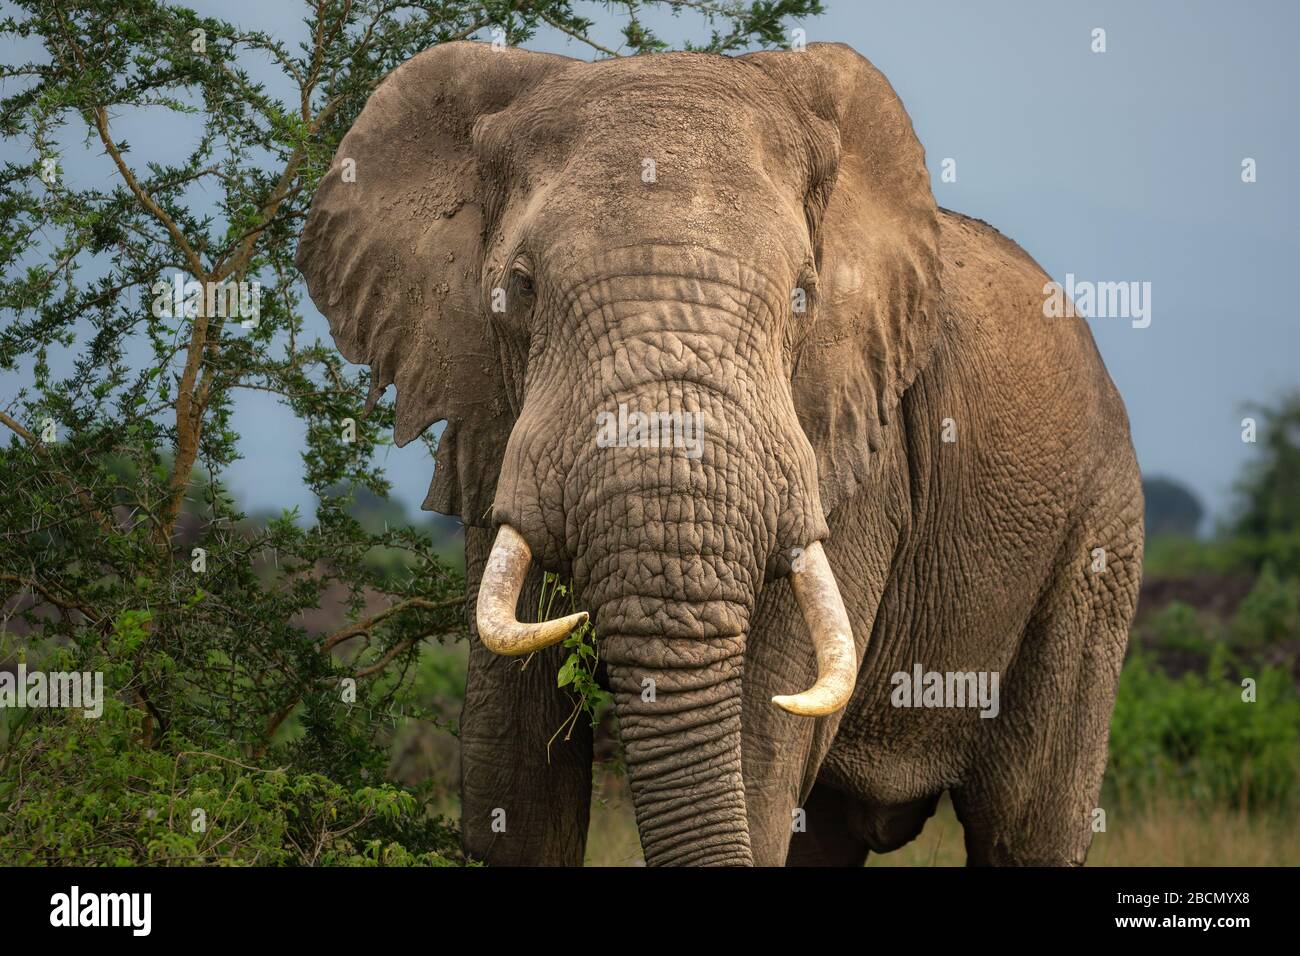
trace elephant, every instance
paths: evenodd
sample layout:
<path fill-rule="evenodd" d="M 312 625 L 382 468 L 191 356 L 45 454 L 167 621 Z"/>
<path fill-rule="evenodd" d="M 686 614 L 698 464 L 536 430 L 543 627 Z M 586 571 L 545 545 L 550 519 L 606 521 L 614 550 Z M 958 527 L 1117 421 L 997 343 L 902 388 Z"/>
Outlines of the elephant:
<path fill-rule="evenodd" d="M 1083 317 L 1045 314 L 1046 273 L 991 225 L 937 206 L 920 142 L 894 88 L 868 60 L 841 43 L 727 56 L 686 51 L 588 61 L 464 40 L 436 45 L 401 64 L 370 95 L 317 187 L 295 261 L 344 358 L 371 367 L 369 408 L 395 384 L 394 441 L 402 446 L 443 421 L 426 507 L 464 522 L 470 655 L 461 725 L 461 830 L 466 855 L 493 865 L 582 865 L 592 790 L 592 734 L 581 720 L 568 741 L 547 743 L 574 707 L 556 678 L 575 627 L 594 625 L 601 683 L 610 692 L 646 864 L 703 866 L 858 865 L 911 841 L 949 793 L 972 865 L 1082 865 L 1088 852 L 1107 754 L 1109 724 L 1140 582 L 1144 502 L 1125 409 Z M 551 620 L 534 620 L 543 574 L 571 583 L 577 610 Z M 953 693 L 977 681 L 998 700 L 981 708 Z M 698 445 L 683 440 L 682 422 L 694 423 Z"/>

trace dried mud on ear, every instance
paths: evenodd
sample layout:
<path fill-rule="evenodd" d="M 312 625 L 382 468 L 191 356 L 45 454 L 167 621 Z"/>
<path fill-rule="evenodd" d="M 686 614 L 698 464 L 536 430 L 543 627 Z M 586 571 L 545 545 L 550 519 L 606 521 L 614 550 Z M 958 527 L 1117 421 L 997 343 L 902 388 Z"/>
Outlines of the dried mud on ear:
<path fill-rule="evenodd" d="M 501 186 L 483 172 L 473 142 L 475 125 L 571 62 L 568 58 L 471 43 L 441 44 L 407 61 L 383 81 L 341 143 L 313 201 L 296 257 L 312 299 L 327 318 L 338 349 L 350 361 L 371 366 L 371 403 L 391 384 L 396 384 L 396 443 L 403 446 L 436 422 L 446 420 L 426 505 L 435 511 L 459 515 L 466 524 L 481 523 L 494 494 L 497 472 L 512 419 L 497 345 L 490 336 L 481 300 L 484 210 Z"/>
<path fill-rule="evenodd" d="M 865 59 L 845 46 L 812 44 L 803 56 L 763 52 L 744 57 L 768 74 L 809 118 L 815 154 L 829 166 L 817 179 L 831 184 L 827 196 L 817 187 L 809 198 L 822 207 L 816 228 L 818 299 L 812 333 L 799 352 L 793 386 L 799 418 L 816 452 L 822 505 L 828 516 L 868 480 L 872 455 L 879 451 L 899 400 L 928 362 L 938 336 L 940 317 L 940 264 L 938 211 L 932 194 L 924 154 L 905 108 L 885 78 Z"/>

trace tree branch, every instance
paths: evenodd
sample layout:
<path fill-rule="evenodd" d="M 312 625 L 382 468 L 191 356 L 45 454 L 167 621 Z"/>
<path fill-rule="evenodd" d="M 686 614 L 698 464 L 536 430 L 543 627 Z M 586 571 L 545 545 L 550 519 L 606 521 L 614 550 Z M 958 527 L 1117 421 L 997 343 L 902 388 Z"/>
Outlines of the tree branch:
<path fill-rule="evenodd" d="M 90 515 L 94 517 L 99 528 L 108 536 L 117 532 L 115 526 L 95 504 L 88 491 L 63 470 L 56 470 L 56 474 L 70 486 Z M 0 423 L 8 427 L 31 445 L 35 453 L 49 460 L 49 454 L 43 443 L 29 430 L 6 413 L 0 410 Z"/>
<path fill-rule="evenodd" d="M 571 37 L 611 57 L 623 57 L 621 54 L 602 45 L 556 20 L 544 13 L 539 13 L 539 17 L 550 26 Z"/>
<path fill-rule="evenodd" d="M 415 607 L 427 610 L 445 610 L 463 605 L 463 598 L 458 597 L 440 602 L 434 602 L 424 598 L 412 598 L 401 601 L 378 613 L 335 632 L 322 641 L 321 650 L 327 652 L 346 640 L 366 634 L 378 624 L 397 613 Z"/>
<path fill-rule="evenodd" d="M 84 604 L 72 598 L 59 595 L 37 581 L 6 572 L 0 572 L 0 580 L 9 581 L 40 594 L 50 604 L 63 610 L 74 610 L 84 615 L 92 625 L 98 626 L 102 622 L 101 618 Z"/>

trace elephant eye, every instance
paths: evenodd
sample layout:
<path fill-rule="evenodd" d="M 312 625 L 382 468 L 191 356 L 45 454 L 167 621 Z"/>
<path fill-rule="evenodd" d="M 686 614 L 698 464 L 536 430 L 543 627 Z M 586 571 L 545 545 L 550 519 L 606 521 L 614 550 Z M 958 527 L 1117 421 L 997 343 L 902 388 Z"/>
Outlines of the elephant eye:
<path fill-rule="evenodd" d="M 806 266 L 801 272 L 795 286 L 791 299 L 792 309 L 797 316 L 809 311 L 817 299 L 818 285 L 818 278 L 814 267 Z"/>
<path fill-rule="evenodd" d="M 531 298 L 535 293 L 535 283 L 531 270 L 526 263 L 518 260 L 511 266 L 511 272 L 515 287 L 520 295 Z"/>

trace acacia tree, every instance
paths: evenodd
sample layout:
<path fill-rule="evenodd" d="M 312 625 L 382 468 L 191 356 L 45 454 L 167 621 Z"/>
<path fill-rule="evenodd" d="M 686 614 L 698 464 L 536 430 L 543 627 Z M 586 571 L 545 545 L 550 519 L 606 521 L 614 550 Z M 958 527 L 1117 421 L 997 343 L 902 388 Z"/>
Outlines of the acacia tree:
<path fill-rule="evenodd" d="M 368 372 L 346 368 L 331 345 L 309 334 L 292 254 L 316 184 L 368 95 L 388 71 L 433 43 L 480 36 L 516 45 L 548 27 L 586 44 L 596 56 L 651 53 L 667 46 L 640 19 L 645 7 L 689 8 L 705 17 L 711 37 L 697 48 L 721 52 L 785 42 L 789 18 L 821 12 L 817 2 L 770 0 L 748 3 L 605 3 L 605 12 L 621 18 L 623 45 L 615 51 L 591 38 L 594 23 L 563 0 L 476 2 L 317 0 L 306 3 L 300 44 L 154 0 L 18 0 L 0 30 L 12 43 L 40 44 L 41 55 L 1 70 L 0 135 L 22 158 L 5 163 L 0 190 L 0 367 L 29 383 L 0 394 L 0 422 L 11 435 L 0 453 L 0 658 L 105 674 L 110 698 L 100 721 L 52 710 L 0 712 L 0 801 L 16 859 L 342 861 L 435 862 L 447 848 L 410 793 L 383 784 L 387 714 L 425 640 L 463 636 L 462 580 L 436 558 L 429 536 L 411 527 L 368 531 L 349 515 L 350 489 L 389 490 L 375 453 L 391 440 L 392 406 L 366 407 Z M 304 480 L 320 501 L 313 515 L 288 514 L 251 529 L 220 482 L 240 448 L 234 400 L 243 389 L 271 393 L 305 424 Z M 151 161 L 148 146 L 123 140 L 118 123 L 130 111 L 147 111 L 157 129 L 168 114 L 202 124 L 193 151 L 180 162 Z M 105 169 L 94 185 L 75 186 L 65 174 L 58 146 L 78 137 Z M 331 587 L 346 592 L 347 623 L 330 634 L 312 634 L 301 621 Z M 397 574 L 368 561 L 379 548 L 404 556 Z M 214 815 L 200 830 L 177 824 L 178 819 Z M 72 355 L 72 371 L 55 373 L 64 352 Z"/>

